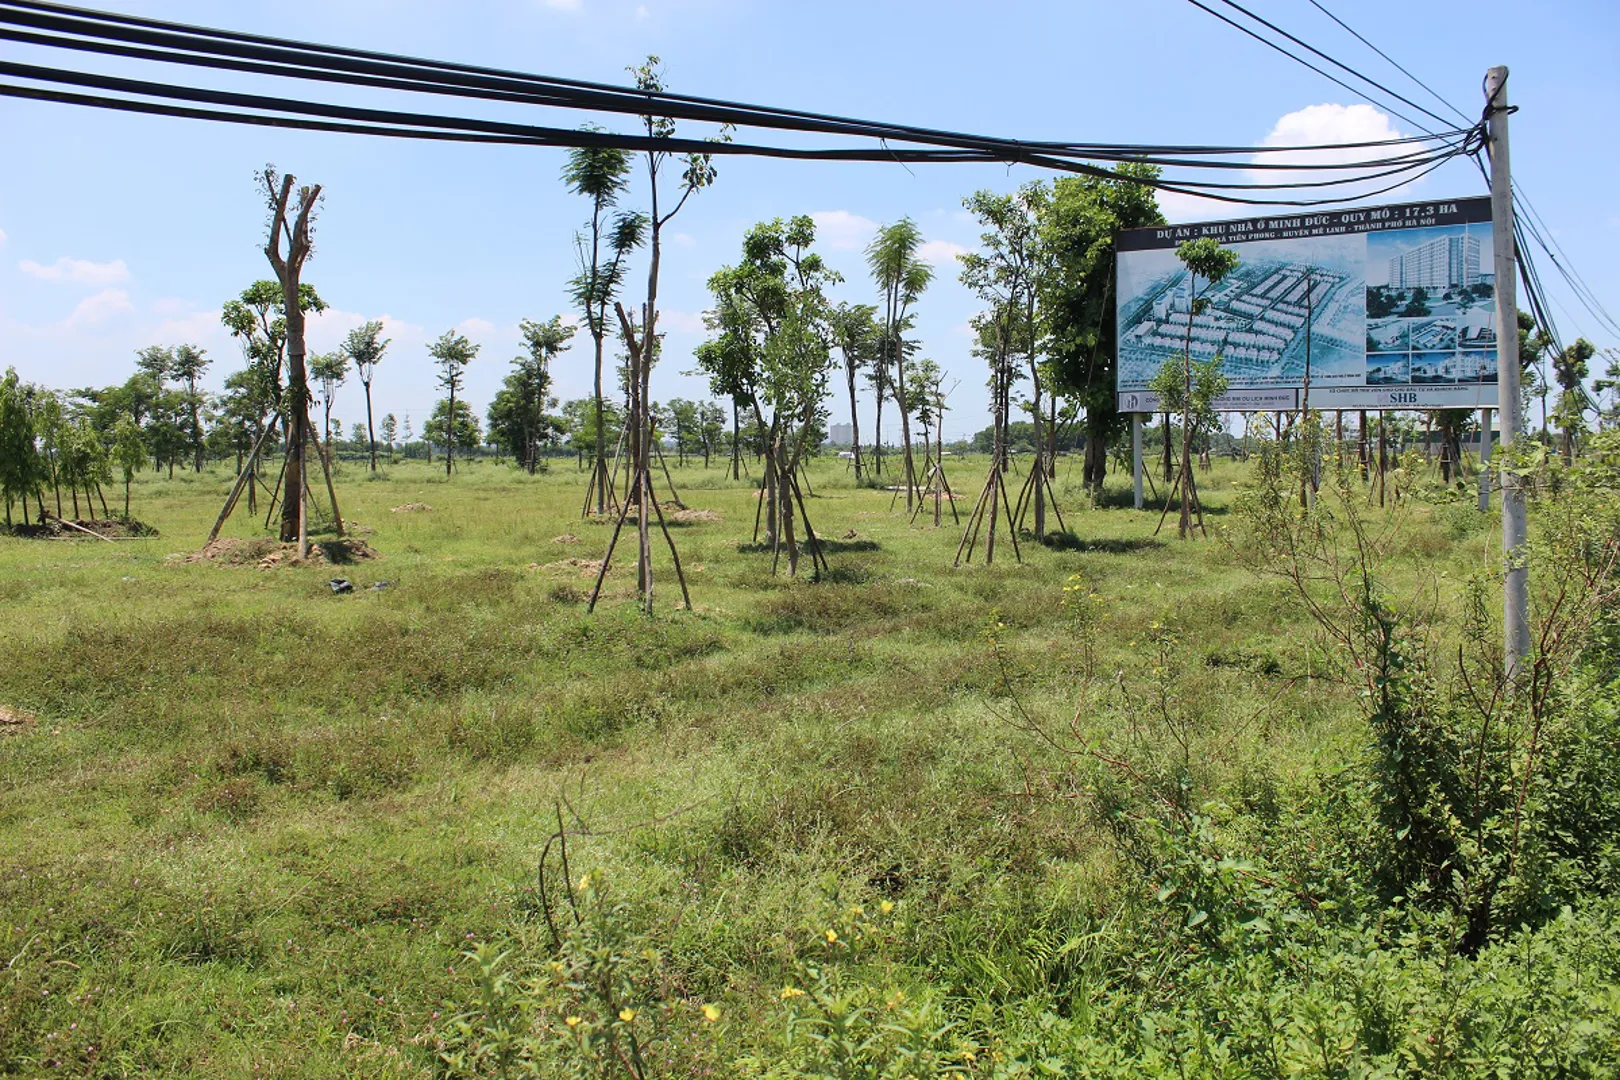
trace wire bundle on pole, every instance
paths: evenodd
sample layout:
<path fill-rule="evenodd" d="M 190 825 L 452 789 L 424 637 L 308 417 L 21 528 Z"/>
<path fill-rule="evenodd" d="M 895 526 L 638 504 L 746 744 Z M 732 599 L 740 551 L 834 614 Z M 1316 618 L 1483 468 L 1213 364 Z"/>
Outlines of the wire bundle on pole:
<path fill-rule="evenodd" d="M 1243 205 L 1310 207 L 1357 201 L 1404 186 L 1458 155 L 1476 152 L 1483 136 L 1478 124 L 1395 139 L 1299 147 L 1150 145 L 1016 140 L 668 93 L 297 41 L 90 10 L 36 0 L 0 0 L 0 40 L 64 52 L 139 61 L 166 73 L 166 66 L 475 101 L 637 117 L 651 114 L 719 125 L 840 138 L 839 146 L 809 146 L 662 137 L 389 108 L 369 108 L 274 94 L 174 84 L 171 80 L 126 78 L 60 67 L 0 61 L 0 96 L 219 122 L 426 140 L 563 147 L 608 146 L 626 149 L 809 160 L 902 163 L 1019 163 L 1059 172 L 1112 177 L 1120 164 L 1147 164 L 1174 174 L 1138 180 L 1161 190 Z M 1332 170 L 1332 177 L 1273 182 L 1202 179 L 1201 174 L 1228 171 L 1301 173 Z M 1268 155 L 1355 152 L 1362 160 L 1328 162 L 1267 161 Z M 1301 190 L 1322 193 L 1306 198 L 1266 194 Z M 1368 192 L 1365 185 L 1388 180 L 1388 184 Z"/>

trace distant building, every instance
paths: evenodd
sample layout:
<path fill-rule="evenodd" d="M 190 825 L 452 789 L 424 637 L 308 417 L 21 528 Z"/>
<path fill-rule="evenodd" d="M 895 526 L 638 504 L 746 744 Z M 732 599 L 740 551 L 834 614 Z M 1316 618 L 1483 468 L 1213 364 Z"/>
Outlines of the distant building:
<path fill-rule="evenodd" d="M 854 429 L 852 424 L 830 424 L 828 431 L 828 442 L 833 445 L 845 446 L 853 444 Z"/>
<path fill-rule="evenodd" d="M 1480 242 L 1478 237 L 1463 235 L 1441 237 L 1423 244 L 1388 261 L 1389 287 L 1401 289 L 1442 289 L 1473 286 L 1480 283 Z"/>

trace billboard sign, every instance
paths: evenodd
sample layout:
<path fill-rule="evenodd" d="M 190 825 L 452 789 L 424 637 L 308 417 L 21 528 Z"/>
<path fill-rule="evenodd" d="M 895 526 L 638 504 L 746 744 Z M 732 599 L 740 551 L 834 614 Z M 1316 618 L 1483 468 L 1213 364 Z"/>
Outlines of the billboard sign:
<path fill-rule="evenodd" d="M 1309 404 L 1319 409 L 1494 408 L 1497 404 L 1497 367 L 1490 199 L 1474 198 L 1130 230 L 1118 236 L 1117 391 L 1122 412 L 1151 411 L 1147 387 L 1166 361 L 1188 352 L 1199 362 L 1220 354 L 1230 390 L 1218 407 L 1228 411 L 1276 411 L 1303 390 L 1309 369 Z M 1238 267 L 1220 284 L 1196 283 L 1208 306 L 1193 314 L 1187 276 L 1174 251 L 1181 242 L 1210 236 L 1239 255 Z"/>

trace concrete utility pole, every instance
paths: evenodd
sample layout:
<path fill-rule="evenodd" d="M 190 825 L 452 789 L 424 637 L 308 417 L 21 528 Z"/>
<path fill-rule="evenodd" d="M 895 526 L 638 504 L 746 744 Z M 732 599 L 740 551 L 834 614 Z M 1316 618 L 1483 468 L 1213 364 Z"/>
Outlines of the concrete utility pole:
<path fill-rule="evenodd" d="M 1515 237 L 1508 136 L 1507 66 L 1496 66 L 1488 71 L 1485 82 L 1488 117 L 1488 146 L 1491 163 L 1491 189 L 1500 427 L 1503 542 L 1505 570 L 1504 599 L 1505 674 L 1511 683 L 1520 676 L 1530 649 L 1528 570 L 1525 564 L 1527 531 L 1525 498 L 1508 464 L 1521 426 L 1516 286 Z"/>

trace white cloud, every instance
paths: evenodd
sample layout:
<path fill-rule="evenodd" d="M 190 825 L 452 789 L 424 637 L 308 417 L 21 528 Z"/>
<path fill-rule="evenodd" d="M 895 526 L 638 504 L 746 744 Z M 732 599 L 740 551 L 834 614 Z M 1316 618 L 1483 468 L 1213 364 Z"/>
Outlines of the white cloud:
<path fill-rule="evenodd" d="M 496 330 L 495 324 L 478 317 L 471 317 L 464 320 L 455 327 L 458 332 L 471 337 L 479 337 L 489 335 Z"/>
<path fill-rule="evenodd" d="M 695 238 L 689 234 L 682 232 L 675 232 L 670 235 L 669 239 L 675 244 L 683 248 L 691 248 L 695 246 L 697 242 Z"/>
<path fill-rule="evenodd" d="M 2 229 L 0 229 L 0 244 L 2 244 L 6 241 L 7 237 L 6 232 Z"/>
<path fill-rule="evenodd" d="M 23 272 L 40 280 L 56 282 L 68 281 L 91 285 L 106 285 L 127 280 L 129 274 L 125 263 L 121 259 L 103 263 L 73 259 L 64 256 L 48 266 L 29 260 L 23 260 L 18 265 Z"/>
<path fill-rule="evenodd" d="M 958 256 L 968 253 L 969 249 L 959 244 L 946 240 L 933 240 L 925 242 L 917 252 L 923 260 L 932 264 L 937 275 L 955 271 Z"/>
<path fill-rule="evenodd" d="M 658 313 L 657 327 L 660 331 L 678 334 L 703 334 L 707 332 L 701 313 L 697 314 L 661 308 Z"/>
<path fill-rule="evenodd" d="M 635 17 L 637 21 L 646 21 L 650 16 L 650 11 L 646 5 L 639 5 L 635 10 Z"/>
<path fill-rule="evenodd" d="M 1282 116 L 1259 145 L 1282 148 L 1389 141 L 1403 137 L 1389 116 L 1368 104 L 1345 105 L 1326 103 L 1306 107 Z M 1336 165 L 1396 158 L 1420 148 L 1413 146 L 1370 146 L 1337 150 L 1298 150 L 1254 155 L 1253 163 L 1273 165 Z M 1171 192 L 1160 192 L 1158 205 L 1173 223 L 1202 217 L 1242 215 L 1259 209 Z M 1241 177 L 1245 182 L 1271 184 L 1336 180 L 1354 175 L 1352 171 L 1314 168 L 1305 170 L 1267 168 L 1247 170 Z M 1274 190 L 1277 198 L 1320 198 L 1338 194 L 1348 197 L 1385 187 L 1401 178 L 1392 176 L 1342 188 Z M 1408 184 L 1380 196 L 1398 200 Z"/>
<path fill-rule="evenodd" d="M 864 247 L 878 228 L 878 224 L 872 220 L 845 210 L 829 210 L 825 211 L 813 211 L 810 215 L 816 225 L 818 241 L 826 248 L 832 250 L 857 250 Z"/>
<path fill-rule="evenodd" d="M 97 327 L 121 315 L 132 313 L 135 309 L 126 291 L 119 289 L 107 289 L 86 298 L 79 303 L 66 321 L 70 328 Z"/>
<path fill-rule="evenodd" d="M 582 4 L 582 0 L 544 0 L 545 6 L 555 10 L 570 11 L 577 11 L 581 9 Z"/>

